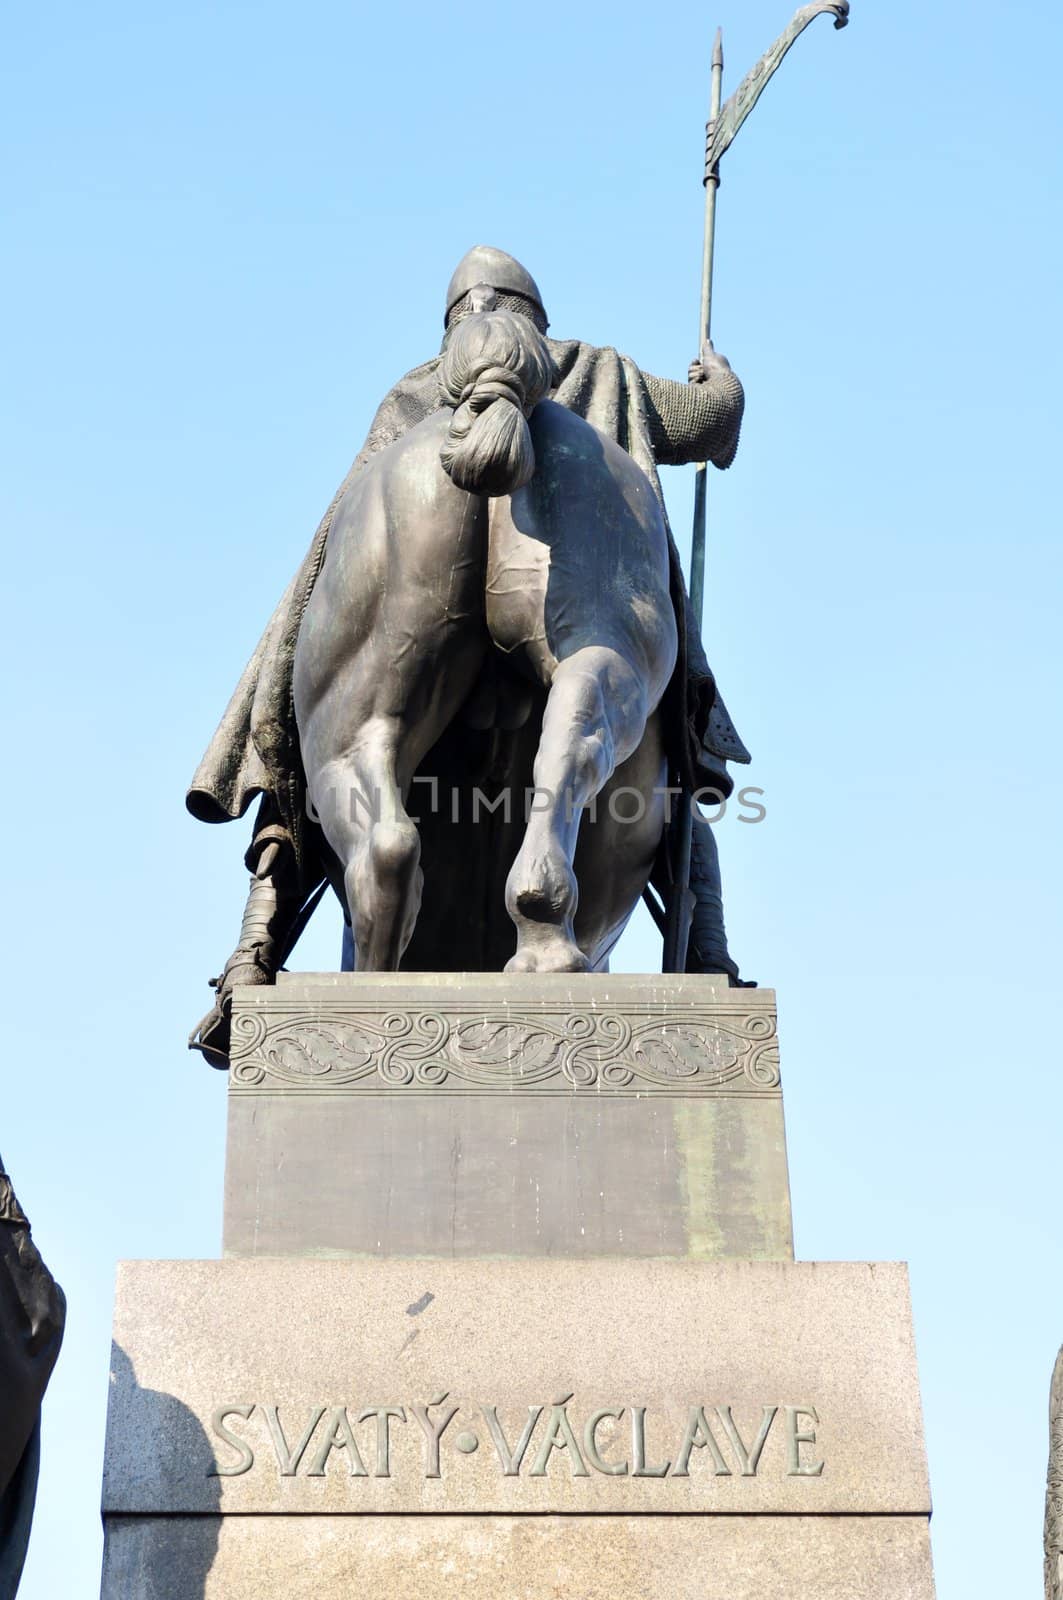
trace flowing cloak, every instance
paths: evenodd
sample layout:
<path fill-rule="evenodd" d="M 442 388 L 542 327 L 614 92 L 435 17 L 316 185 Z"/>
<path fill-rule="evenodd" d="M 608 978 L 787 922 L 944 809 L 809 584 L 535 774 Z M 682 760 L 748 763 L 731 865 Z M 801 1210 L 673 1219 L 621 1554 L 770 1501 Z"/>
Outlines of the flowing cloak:
<path fill-rule="evenodd" d="M 192 781 L 185 804 L 202 821 L 223 822 L 243 816 L 256 793 L 269 795 L 303 865 L 308 845 L 304 777 L 295 718 L 292 687 L 295 648 L 302 617 L 323 562 L 334 511 L 354 476 L 376 452 L 386 447 L 440 407 L 436 357 L 406 375 L 381 403 L 365 444 L 326 511 L 307 554 L 269 622 Z M 750 758 L 731 721 L 705 656 L 697 626 L 692 620 L 680 561 L 669 529 L 671 586 L 679 633 L 678 662 L 663 705 L 667 744 L 673 768 L 688 791 L 698 787 L 697 766 L 711 768 L 715 788 L 731 792 L 724 761 L 748 762 Z M 574 341 L 547 340 L 560 376 L 552 397 L 620 444 L 647 474 L 665 510 L 651 438 L 652 401 L 645 376 L 633 361 L 613 350 Z"/>

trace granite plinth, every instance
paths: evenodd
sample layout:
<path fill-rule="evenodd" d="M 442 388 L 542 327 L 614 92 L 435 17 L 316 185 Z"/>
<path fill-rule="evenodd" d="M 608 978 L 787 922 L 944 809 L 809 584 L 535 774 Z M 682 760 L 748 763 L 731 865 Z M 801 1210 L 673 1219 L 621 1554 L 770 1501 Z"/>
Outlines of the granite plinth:
<path fill-rule="evenodd" d="M 109 1520 L 103 1600 L 324 1600 L 364 1593 L 424 1600 L 617 1600 L 792 1600 L 933 1600 L 934 1588 L 926 1518 L 907 1517 L 663 1517 L 659 1516 L 397 1517 L 380 1519 L 282 1516 L 264 1518 L 203 1516 L 196 1518 L 117 1517 Z"/>
<path fill-rule="evenodd" d="M 929 1500 L 905 1268 L 894 1264 L 539 1262 L 335 1262 L 254 1261 L 125 1263 L 120 1269 L 103 1501 L 107 1513 L 649 1513 L 928 1514 Z"/>
<path fill-rule="evenodd" d="M 897 1265 L 659 1261 L 234 1260 L 124 1263 L 119 1274 L 103 1500 L 107 1549 L 102 1600 L 195 1600 L 281 1592 L 330 1600 L 363 1581 L 390 1594 L 493 1592 L 518 1597 L 592 1596 L 628 1583 L 637 1595 L 717 1596 L 740 1600 L 798 1589 L 807 1598 L 929 1600 L 928 1488 L 905 1268 Z"/>
<path fill-rule="evenodd" d="M 773 995 L 706 978 L 402 975 L 287 978 L 274 989 L 238 990 L 234 1009 L 223 1261 L 124 1263 L 119 1274 L 104 1481 L 104 1600 L 333 1600 L 364 1589 L 409 1597 L 604 1600 L 620 1592 L 645 1600 L 933 1600 L 928 1489 L 906 1273 L 900 1265 L 794 1263 Z"/>
<path fill-rule="evenodd" d="M 226 1255 L 601 1257 L 605 1256 L 790 1259 L 793 1247 L 774 998 L 771 990 L 735 990 L 713 977 L 401 974 L 282 976 L 276 987 L 235 991 L 224 1224 Z"/>

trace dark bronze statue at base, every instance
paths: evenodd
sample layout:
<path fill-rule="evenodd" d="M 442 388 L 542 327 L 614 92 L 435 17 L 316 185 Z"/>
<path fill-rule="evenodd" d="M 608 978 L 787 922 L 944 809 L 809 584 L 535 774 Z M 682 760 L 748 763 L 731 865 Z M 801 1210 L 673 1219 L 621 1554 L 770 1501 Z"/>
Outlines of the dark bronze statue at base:
<path fill-rule="evenodd" d="M 443 351 L 392 389 L 247 669 L 192 784 L 187 805 L 203 821 L 230 821 L 261 796 L 248 862 L 253 877 L 239 942 L 218 981 L 216 1004 L 189 1041 L 218 1066 L 227 1065 L 229 996 L 234 983 L 271 983 L 328 884 L 346 908 L 351 963 L 358 970 L 601 970 L 641 894 L 667 902 L 676 890 L 666 822 L 679 796 L 731 794 L 727 761 L 749 761 L 708 667 L 665 512 L 656 467 L 705 459 L 726 468 L 736 453 L 744 393 L 728 364 L 707 345 L 683 384 L 650 376 L 613 350 L 549 339 L 541 294 L 525 268 L 500 251 L 478 246 L 461 261 L 447 293 Z M 716 840 L 696 809 L 689 884 L 696 900 L 687 969 L 738 976 L 725 942 Z"/>
<path fill-rule="evenodd" d="M 0 1600 L 14 1600 L 24 1563 L 34 1508 L 40 1453 L 40 1406 L 61 1345 L 65 1319 L 65 1297 L 40 1257 L 31 1237 L 29 1223 L 0 1164 Z"/>

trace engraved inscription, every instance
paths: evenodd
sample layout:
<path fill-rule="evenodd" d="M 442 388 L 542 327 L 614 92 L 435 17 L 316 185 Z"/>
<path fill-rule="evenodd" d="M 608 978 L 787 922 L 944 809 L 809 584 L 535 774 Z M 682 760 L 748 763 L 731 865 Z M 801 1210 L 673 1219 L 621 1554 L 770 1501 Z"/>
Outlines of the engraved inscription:
<path fill-rule="evenodd" d="M 440 1410 L 435 1419 L 430 1414 L 433 1408 L 441 1408 L 448 1395 L 444 1393 L 427 1404 L 414 1404 L 410 1408 L 424 1435 L 424 1477 L 429 1478 L 441 1477 L 440 1462 L 440 1442 L 445 1431 L 460 1409 L 456 1404 L 445 1411 Z"/>
<path fill-rule="evenodd" d="M 251 1469 L 254 1462 L 254 1454 L 246 1442 L 226 1427 L 226 1419 L 231 1416 L 238 1416 L 248 1420 L 256 1409 L 254 1404 L 235 1404 L 216 1408 L 212 1415 L 212 1432 L 235 1452 L 237 1458 L 234 1464 L 216 1461 L 207 1476 L 239 1476 Z"/>
<path fill-rule="evenodd" d="M 244 1402 L 219 1405 L 212 1413 L 211 1428 L 218 1443 L 209 1476 L 236 1477 L 258 1467 L 285 1477 L 321 1478 L 334 1471 L 355 1479 L 374 1478 L 391 1478 L 394 1470 L 417 1471 L 426 1479 L 440 1479 L 478 1451 L 482 1437 L 490 1442 L 488 1453 L 501 1477 L 592 1477 L 660 1479 L 699 1476 L 756 1478 L 760 1473 L 769 1439 L 781 1433 L 772 1469 L 788 1477 L 821 1478 L 826 1468 L 817 1445 L 818 1411 L 810 1404 L 763 1404 L 758 1416 L 728 1403 L 690 1405 L 681 1426 L 639 1404 L 582 1409 L 571 1394 L 553 1402 L 528 1405 L 524 1418 L 500 1418 L 497 1406 L 457 1403 L 444 1391 L 430 1400 L 398 1405 L 315 1405 L 282 1417 L 277 1404 Z M 396 1444 L 412 1438 L 414 1442 L 399 1453 Z"/>
<path fill-rule="evenodd" d="M 516 1447 L 512 1451 L 508 1445 L 494 1406 L 484 1406 L 483 1412 L 505 1476 L 519 1476 L 522 1463 L 532 1435 L 542 1411 L 542 1406 L 529 1406 L 528 1418 Z"/>
<path fill-rule="evenodd" d="M 818 1425 L 819 1419 L 816 1409 L 809 1407 L 786 1406 L 788 1429 L 788 1472 L 789 1476 L 817 1477 L 823 1474 L 824 1462 L 806 1459 L 802 1462 L 801 1447 L 804 1443 L 812 1447 L 816 1442 L 816 1431 L 802 1431 L 801 1423 L 804 1418 Z"/>
<path fill-rule="evenodd" d="M 587 1420 L 584 1430 L 584 1446 L 586 1457 L 594 1468 L 603 1475 L 618 1476 L 627 1475 L 628 1465 L 626 1461 L 605 1461 L 598 1450 L 597 1429 L 605 1419 L 610 1418 L 619 1423 L 624 1415 L 623 1408 L 618 1409 L 602 1408 L 594 1412 Z"/>

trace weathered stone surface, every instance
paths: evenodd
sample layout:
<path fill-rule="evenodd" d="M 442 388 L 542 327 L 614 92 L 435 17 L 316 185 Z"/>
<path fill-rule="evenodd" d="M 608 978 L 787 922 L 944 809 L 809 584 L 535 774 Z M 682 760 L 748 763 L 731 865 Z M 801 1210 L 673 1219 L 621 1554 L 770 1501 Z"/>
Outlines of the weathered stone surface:
<path fill-rule="evenodd" d="M 229 1255 L 655 1256 L 791 1259 L 792 1234 L 773 992 L 729 989 L 725 981 L 708 977 L 376 974 L 289 977 L 274 988 L 238 988 L 234 1008 L 224 1244 Z"/>
<path fill-rule="evenodd" d="M 122 1517 L 109 1519 L 102 1600 L 273 1600 L 322 1600 L 366 1593 L 415 1600 L 559 1600 L 617 1600 L 783 1600 L 933 1600 L 934 1592 L 926 1518 L 906 1517 L 468 1517 L 207 1517 L 189 1518 Z"/>
<path fill-rule="evenodd" d="M 656 1261 L 257 1261 L 125 1263 L 120 1269 L 104 1490 L 107 1513 L 537 1513 L 928 1514 L 929 1502 L 906 1274 L 900 1265 Z M 427 1435 L 440 1427 L 438 1452 Z"/>

